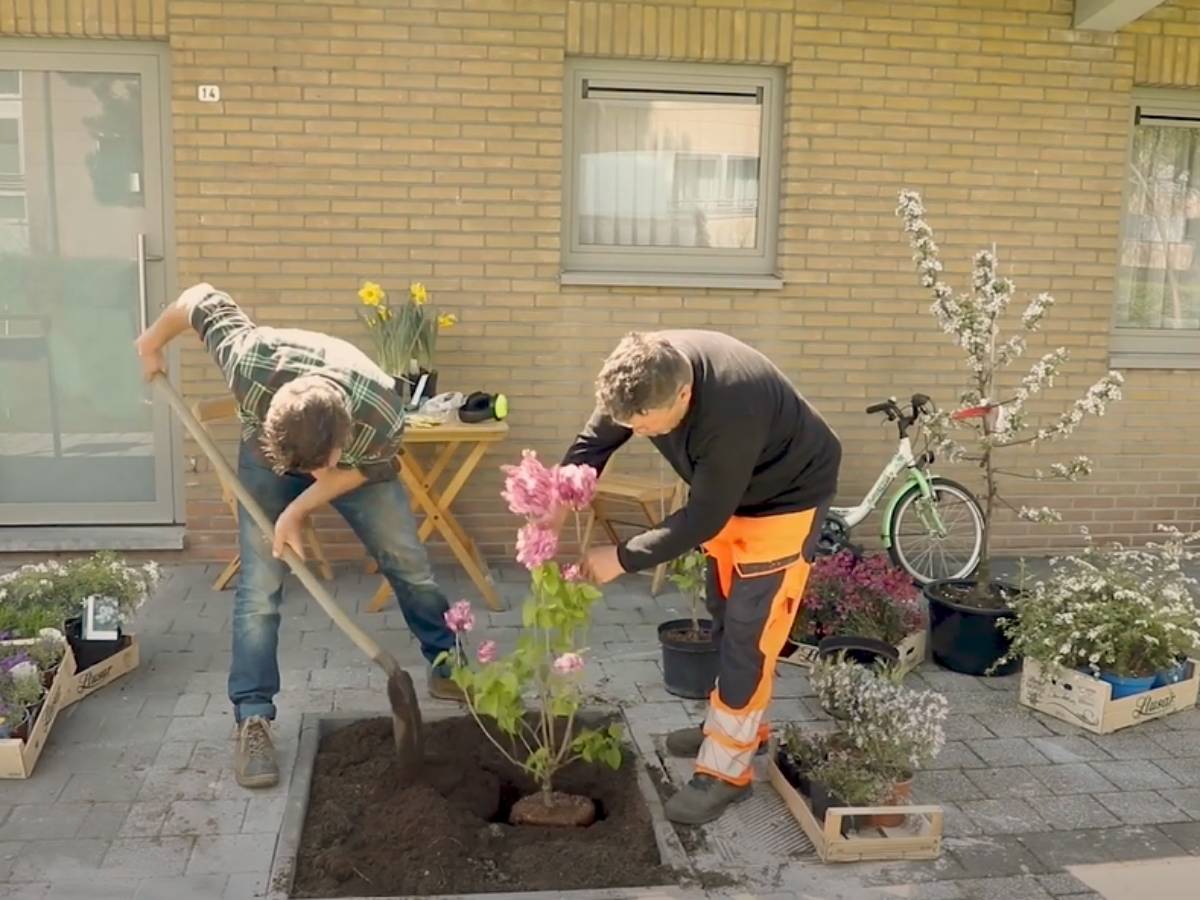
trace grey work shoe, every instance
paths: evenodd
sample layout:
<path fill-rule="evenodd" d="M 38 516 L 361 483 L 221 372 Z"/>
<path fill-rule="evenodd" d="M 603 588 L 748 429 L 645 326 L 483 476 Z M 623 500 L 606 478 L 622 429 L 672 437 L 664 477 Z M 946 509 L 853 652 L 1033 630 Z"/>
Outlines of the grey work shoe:
<path fill-rule="evenodd" d="M 666 818 L 675 823 L 687 825 L 698 825 L 707 823 L 719 818 L 728 807 L 749 797 L 753 789 L 751 785 L 737 786 L 705 774 L 696 774 L 688 784 L 665 803 Z"/>
<path fill-rule="evenodd" d="M 678 729 L 667 734 L 665 745 L 670 755 L 682 758 L 695 758 L 698 754 L 704 740 L 704 734 L 701 726 Z M 760 755 L 766 752 L 766 747 L 765 743 L 760 743 L 755 755 Z"/>
<path fill-rule="evenodd" d="M 279 770 L 270 733 L 270 722 L 262 716 L 251 716 L 241 722 L 237 732 L 237 745 L 234 758 L 235 774 L 238 784 L 247 788 L 257 788 L 274 786 L 279 781 Z"/>
<path fill-rule="evenodd" d="M 434 671 L 430 671 L 428 677 L 428 687 L 430 696 L 435 699 L 466 704 L 466 698 L 461 688 L 449 677 L 438 674 Z"/>

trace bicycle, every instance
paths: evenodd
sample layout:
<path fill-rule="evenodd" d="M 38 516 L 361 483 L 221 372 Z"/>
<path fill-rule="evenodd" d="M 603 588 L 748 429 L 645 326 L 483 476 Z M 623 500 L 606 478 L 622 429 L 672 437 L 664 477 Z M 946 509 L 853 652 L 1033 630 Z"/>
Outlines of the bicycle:
<path fill-rule="evenodd" d="M 936 458 L 930 449 L 915 455 L 908 431 L 934 408 L 929 396 L 914 393 L 907 413 L 894 398 L 866 407 L 867 415 L 886 414 L 888 421 L 897 423 L 899 439 L 897 450 L 862 501 L 854 507 L 831 507 L 822 525 L 819 553 L 831 554 L 850 547 L 850 531 L 868 517 L 903 469 L 909 472 L 904 484 L 892 495 L 882 520 L 881 538 L 893 563 L 906 571 L 920 585 L 936 580 L 966 578 L 975 572 L 983 555 L 984 515 L 979 503 L 969 489 L 950 479 L 928 472 Z"/>

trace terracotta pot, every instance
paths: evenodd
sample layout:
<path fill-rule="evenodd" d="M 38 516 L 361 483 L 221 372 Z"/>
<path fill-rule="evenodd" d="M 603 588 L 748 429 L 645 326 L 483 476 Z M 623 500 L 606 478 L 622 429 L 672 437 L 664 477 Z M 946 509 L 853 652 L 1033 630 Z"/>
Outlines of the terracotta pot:
<path fill-rule="evenodd" d="M 911 801 L 912 783 L 912 776 L 905 780 L 894 784 L 885 805 L 906 805 Z M 902 826 L 906 818 L 905 814 L 891 814 L 889 815 L 878 815 L 866 817 L 865 824 L 869 827 L 887 828 Z"/>

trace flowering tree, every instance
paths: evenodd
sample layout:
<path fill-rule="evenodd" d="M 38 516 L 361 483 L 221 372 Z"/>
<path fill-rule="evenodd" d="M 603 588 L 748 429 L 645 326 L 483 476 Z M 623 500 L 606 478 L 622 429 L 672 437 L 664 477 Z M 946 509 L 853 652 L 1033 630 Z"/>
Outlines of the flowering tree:
<path fill-rule="evenodd" d="M 1005 476 L 1037 480 L 1058 479 L 1074 482 L 1092 473 L 1092 462 L 1083 456 L 1051 465 L 1047 471 L 1019 472 L 998 467 L 996 451 L 1025 445 L 1034 446 L 1070 436 L 1087 415 L 1103 415 L 1109 403 L 1121 399 L 1122 375 L 1114 370 L 1109 372 L 1048 425 L 1030 421 L 1026 404 L 1052 386 L 1070 355 L 1063 346 L 1043 355 L 1015 385 L 1002 383 L 1001 374 L 1026 352 L 1026 337 L 1020 333 L 1003 340 L 999 324 L 1015 292 L 1012 280 L 998 276 L 995 252 L 980 250 L 974 257 L 970 292 L 957 295 L 941 278 L 943 266 L 918 192 L 902 191 L 897 210 L 910 239 L 920 283 L 933 292 L 932 312 L 944 332 L 965 352 L 970 373 L 969 387 L 959 396 L 959 409 L 951 414 L 941 410 L 926 423 L 935 446 L 952 459 L 977 463 L 984 471 L 986 487 L 982 557 L 977 580 L 977 600 L 987 598 L 991 579 L 990 542 L 994 512 L 1001 499 L 998 479 Z M 1036 332 L 1054 299 L 1043 292 L 1030 301 L 1020 318 L 1025 333 Z M 1053 509 L 1021 507 L 1017 512 L 1021 519 L 1036 522 L 1061 522 L 1061 515 Z M 951 434 L 956 430 L 969 431 L 970 450 Z"/>
<path fill-rule="evenodd" d="M 453 681 L 466 693 L 468 708 L 488 739 L 510 762 L 526 771 L 539 785 L 541 801 L 547 808 L 559 801 L 575 802 L 553 792 L 554 774 L 577 759 L 620 767 L 620 728 L 615 724 L 602 731 L 576 728 L 575 718 L 582 702 L 582 673 L 585 667 L 586 635 L 592 605 L 602 596 L 599 590 L 581 580 L 577 566 L 568 566 L 564 572 L 552 559 L 558 551 L 558 534 L 551 524 L 566 510 L 574 512 L 578 531 L 579 513 L 590 505 L 598 476 L 592 467 L 568 465 L 548 469 L 527 449 L 520 465 L 505 467 L 506 481 L 503 494 L 512 512 L 527 519 L 517 538 L 517 558 L 531 573 L 533 587 L 521 613 L 524 632 L 512 653 L 502 658 L 494 641 L 485 640 L 477 647 L 474 666 L 470 664 L 464 640 L 475 624 L 469 603 L 460 600 L 445 615 L 448 627 L 455 633 L 458 652 L 451 659 Z M 507 748 L 494 737 L 480 716 L 490 717 L 510 740 Z M 530 716 L 523 699 L 532 695 L 537 711 Z"/>

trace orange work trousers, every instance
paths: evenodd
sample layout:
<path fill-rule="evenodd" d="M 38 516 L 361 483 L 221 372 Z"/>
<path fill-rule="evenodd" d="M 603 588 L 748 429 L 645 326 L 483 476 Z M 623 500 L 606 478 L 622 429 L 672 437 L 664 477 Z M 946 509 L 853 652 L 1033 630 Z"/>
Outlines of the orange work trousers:
<path fill-rule="evenodd" d="M 697 758 L 696 771 L 739 786 L 750 782 L 752 758 L 769 731 L 765 716 L 771 697 L 776 662 L 793 625 L 806 584 L 825 507 L 800 512 L 761 517 L 733 517 L 717 535 L 703 546 L 708 558 L 707 604 L 714 623 L 714 638 L 719 648 L 719 670 L 703 728 L 705 737 Z"/>

